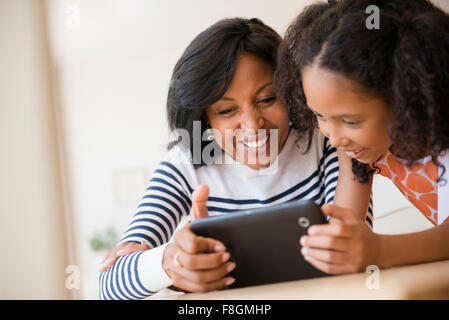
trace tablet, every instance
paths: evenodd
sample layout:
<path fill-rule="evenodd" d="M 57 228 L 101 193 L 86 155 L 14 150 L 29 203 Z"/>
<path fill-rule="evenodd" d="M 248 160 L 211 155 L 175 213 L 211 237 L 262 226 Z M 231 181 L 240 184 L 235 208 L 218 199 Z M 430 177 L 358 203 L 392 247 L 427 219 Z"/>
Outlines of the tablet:
<path fill-rule="evenodd" d="M 319 206 L 310 200 L 297 200 L 278 205 L 248 210 L 238 211 L 223 215 L 204 218 L 192 221 L 190 225 L 191 230 L 197 235 L 216 239 L 222 241 L 231 255 L 230 260 L 236 262 L 236 268 L 229 274 L 237 280 L 230 286 L 234 288 L 320 277 L 329 275 L 317 269 L 303 258 L 299 241 L 301 237 L 306 234 L 309 226 L 316 224 L 324 224 L 328 223 Z"/>

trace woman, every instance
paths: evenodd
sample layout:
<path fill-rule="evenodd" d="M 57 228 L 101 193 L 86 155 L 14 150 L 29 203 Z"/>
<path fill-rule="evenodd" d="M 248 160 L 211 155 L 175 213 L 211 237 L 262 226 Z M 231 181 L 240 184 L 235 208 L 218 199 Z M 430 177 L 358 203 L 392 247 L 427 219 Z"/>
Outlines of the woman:
<path fill-rule="evenodd" d="M 175 67 L 169 89 L 167 107 L 169 128 L 180 133 L 180 141 L 171 145 L 166 157 L 155 171 L 140 205 L 123 237 L 119 246 L 111 252 L 100 276 L 100 299 L 136 299 L 143 298 L 171 285 L 178 289 L 189 292 L 200 292 L 222 289 L 237 280 L 227 275 L 236 266 L 223 244 L 216 240 L 194 236 L 187 225 L 175 232 L 182 218 L 190 214 L 194 219 L 212 215 L 225 214 L 232 211 L 278 204 L 297 199 L 311 199 L 320 205 L 334 201 L 337 179 L 346 192 L 351 192 L 352 179 L 338 178 L 338 162 L 336 151 L 318 130 L 304 131 L 289 120 L 289 110 L 277 97 L 272 77 L 276 66 L 276 54 L 281 38 L 277 33 L 257 19 L 235 19 L 221 20 L 198 35 L 187 48 Z M 354 203 L 352 209 L 364 219 L 368 208 Z M 362 204 L 368 202 L 369 193 L 364 194 L 357 189 Z"/>

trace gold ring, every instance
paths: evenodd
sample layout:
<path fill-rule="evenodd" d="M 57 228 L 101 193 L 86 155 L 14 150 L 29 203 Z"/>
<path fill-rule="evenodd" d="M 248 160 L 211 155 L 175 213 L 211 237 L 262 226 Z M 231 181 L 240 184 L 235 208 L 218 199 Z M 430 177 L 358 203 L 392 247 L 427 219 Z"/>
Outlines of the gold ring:
<path fill-rule="evenodd" d="M 183 267 L 181 263 L 179 262 L 178 258 L 181 253 L 181 251 L 178 251 L 175 255 L 173 259 L 173 263 L 178 267 L 182 268 Z"/>

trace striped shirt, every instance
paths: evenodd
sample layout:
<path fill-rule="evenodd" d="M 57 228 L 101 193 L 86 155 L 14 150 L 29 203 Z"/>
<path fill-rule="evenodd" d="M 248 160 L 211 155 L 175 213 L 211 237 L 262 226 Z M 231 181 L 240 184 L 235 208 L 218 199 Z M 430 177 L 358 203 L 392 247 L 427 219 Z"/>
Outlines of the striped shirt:
<path fill-rule="evenodd" d="M 172 284 L 170 279 L 162 268 L 162 257 L 163 251 L 183 219 L 189 215 L 192 193 L 201 184 L 207 184 L 210 190 L 207 205 L 209 216 L 225 214 L 233 211 L 281 204 L 288 201 L 302 199 L 311 199 L 319 205 L 333 202 L 338 176 L 338 163 L 337 152 L 318 129 L 314 133 L 310 149 L 304 154 L 308 141 L 304 138 L 298 139 L 291 129 L 284 146 L 273 164 L 262 170 L 255 170 L 235 161 L 224 152 L 222 164 L 212 164 L 194 169 L 190 154 L 177 145 L 170 150 L 154 172 L 143 197 L 128 227 L 125 231 L 120 242 L 145 242 L 151 249 L 119 257 L 111 268 L 100 274 L 99 281 L 100 299 L 143 299 Z M 366 220 L 371 224 L 372 214 L 371 208 Z"/>

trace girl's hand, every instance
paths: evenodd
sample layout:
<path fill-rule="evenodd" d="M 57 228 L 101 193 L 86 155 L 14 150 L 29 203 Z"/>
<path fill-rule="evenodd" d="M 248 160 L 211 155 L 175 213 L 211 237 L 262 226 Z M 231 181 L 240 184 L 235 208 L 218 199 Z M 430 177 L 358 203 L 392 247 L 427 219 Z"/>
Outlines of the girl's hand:
<path fill-rule="evenodd" d="M 137 251 L 142 251 L 150 249 L 150 247 L 144 243 L 141 244 L 124 242 L 119 245 L 108 252 L 101 262 L 102 264 L 100 268 L 100 272 L 104 272 L 110 268 L 114 263 L 119 256 L 123 256 Z"/>
<path fill-rule="evenodd" d="M 191 292 L 203 292 L 222 289 L 233 283 L 235 278 L 225 276 L 236 267 L 234 262 L 228 262 L 230 256 L 221 242 L 210 238 L 200 237 L 194 234 L 190 229 L 189 224 L 176 232 L 174 236 L 174 243 L 168 244 L 164 251 L 163 264 L 163 268 L 173 281 L 174 286 L 184 291 Z M 192 200 L 192 207 L 190 213 L 193 219 L 197 219 L 208 216 L 206 203 L 208 198 L 209 190 L 207 186 L 202 185 L 193 193 Z"/>
<path fill-rule="evenodd" d="M 308 261 L 318 269 L 329 274 L 337 274 L 352 273 L 364 271 L 367 266 L 376 263 L 379 253 L 379 243 L 378 236 L 371 231 L 368 226 L 357 217 L 350 210 L 329 204 L 325 204 L 321 208 L 324 214 L 331 217 L 329 224 L 325 225 L 317 225 L 309 227 L 307 236 L 303 236 L 300 240 L 302 247 L 301 252 L 306 260 Z"/>

